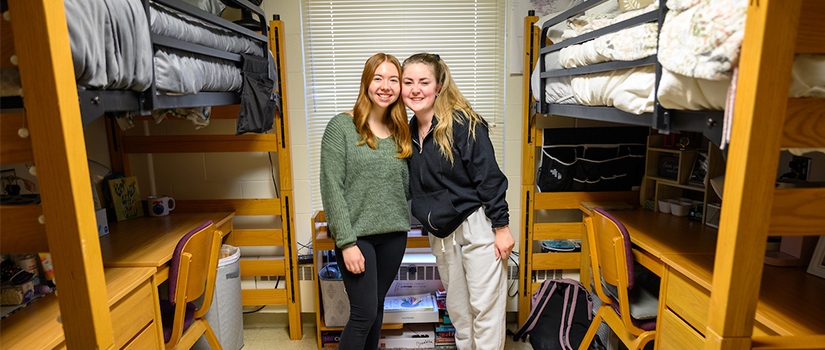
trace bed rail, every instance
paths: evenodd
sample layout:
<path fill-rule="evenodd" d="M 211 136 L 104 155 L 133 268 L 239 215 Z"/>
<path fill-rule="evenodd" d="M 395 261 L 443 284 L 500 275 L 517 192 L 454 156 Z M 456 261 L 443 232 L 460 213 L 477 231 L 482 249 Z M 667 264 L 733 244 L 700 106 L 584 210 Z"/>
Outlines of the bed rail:
<path fill-rule="evenodd" d="M 717 145 L 721 143 L 723 111 L 684 111 L 663 108 L 656 97 L 662 68 L 655 55 L 632 61 L 613 61 L 569 69 L 564 69 L 546 72 L 544 56 L 570 46 L 588 41 L 603 35 L 615 32 L 641 24 L 656 21 L 660 29 L 668 10 L 665 0 L 659 0 L 659 10 L 643 14 L 579 36 L 554 44 L 542 39 L 546 38 L 549 28 L 569 18 L 580 14 L 608 0 L 591 0 L 583 3 L 543 23 L 540 38 L 539 60 L 540 84 L 541 93 L 534 107 L 536 111 L 542 114 L 560 115 L 584 119 L 607 121 L 638 126 L 645 126 L 657 129 L 662 133 L 676 133 L 682 131 L 700 132 Z M 643 66 L 654 65 L 656 72 L 653 113 L 633 114 L 611 107 L 556 104 L 547 103 L 544 98 L 546 79 L 552 77 L 569 76 Z"/>

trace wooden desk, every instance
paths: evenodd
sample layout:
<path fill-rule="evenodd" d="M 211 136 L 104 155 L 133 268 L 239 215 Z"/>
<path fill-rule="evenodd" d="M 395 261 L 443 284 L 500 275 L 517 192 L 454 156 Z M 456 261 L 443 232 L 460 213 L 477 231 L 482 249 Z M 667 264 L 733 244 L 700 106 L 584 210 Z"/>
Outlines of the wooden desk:
<path fill-rule="evenodd" d="M 104 267 L 153 267 L 157 269 L 157 283 L 161 283 L 168 278 L 168 264 L 172 257 L 176 246 L 179 241 L 185 234 L 210 219 L 225 235 L 232 231 L 232 218 L 235 212 L 198 212 L 196 213 L 175 213 L 162 217 L 144 217 L 132 219 L 110 224 L 110 233 L 100 238 L 100 244 Z"/>
<path fill-rule="evenodd" d="M 665 255 L 680 254 L 711 254 L 715 252 L 718 230 L 698 222 L 668 214 L 659 213 L 642 209 L 626 211 L 609 211 L 609 213 L 619 220 L 627 229 L 633 245 L 634 259 L 658 275 L 662 276 L 664 265 L 661 258 Z M 589 210 L 583 207 L 580 209 L 589 216 Z"/>
<path fill-rule="evenodd" d="M 754 336 L 761 331 L 769 335 L 814 335 L 825 334 L 825 280 L 806 273 L 806 267 L 779 267 L 764 265 L 759 300 L 757 304 L 756 319 L 758 323 Z M 712 283 L 714 260 L 714 254 L 697 254 L 695 255 L 664 255 L 663 260 L 669 269 L 674 271 L 694 282 L 708 294 L 713 290 Z M 705 316 L 710 305 L 700 301 L 696 306 L 703 306 Z M 704 331 L 705 321 L 700 323 L 698 330 Z M 686 305 L 678 305 L 677 308 L 684 308 Z M 688 315 L 685 321 L 692 321 Z M 680 309 L 677 313 L 683 313 Z"/>
<path fill-rule="evenodd" d="M 157 289 L 150 280 L 157 269 L 146 267 L 142 268 L 110 268 L 104 269 L 108 302 L 112 315 L 112 327 L 115 338 L 114 349 L 128 348 L 163 349 L 162 332 L 159 318 L 155 318 L 153 303 L 157 305 Z M 63 326 L 60 321 L 60 313 L 57 293 L 51 293 L 6 318 L 0 324 L 2 335 L 0 342 L 0 349 L 5 350 L 26 349 L 65 349 Z"/>

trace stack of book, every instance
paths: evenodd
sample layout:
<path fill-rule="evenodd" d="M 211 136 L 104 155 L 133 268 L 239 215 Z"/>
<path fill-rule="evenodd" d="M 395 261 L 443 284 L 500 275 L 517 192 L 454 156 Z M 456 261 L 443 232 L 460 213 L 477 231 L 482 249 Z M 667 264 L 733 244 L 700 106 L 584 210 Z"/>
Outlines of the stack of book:
<path fill-rule="evenodd" d="M 436 337 L 435 341 L 436 349 L 441 350 L 449 350 L 456 349 L 455 338 L 455 329 L 451 322 L 449 313 L 446 307 L 446 298 L 447 294 L 444 289 L 436 290 L 436 300 L 440 317 L 442 320 L 436 327 L 435 333 Z"/>
<path fill-rule="evenodd" d="M 444 322 L 437 324 L 435 332 L 436 337 L 435 341 L 436 349 L 441 350 L 447 350 L 456 349 L 455 336 L 455 329 L 453 325 L 449 321 L 448 317 L 444 319 Z"/>
<path fill-rule="evenodd" d="M 336 348 L 338 347 L 341 331 L 322 331 L 321 334 L 322 348 Z"/>

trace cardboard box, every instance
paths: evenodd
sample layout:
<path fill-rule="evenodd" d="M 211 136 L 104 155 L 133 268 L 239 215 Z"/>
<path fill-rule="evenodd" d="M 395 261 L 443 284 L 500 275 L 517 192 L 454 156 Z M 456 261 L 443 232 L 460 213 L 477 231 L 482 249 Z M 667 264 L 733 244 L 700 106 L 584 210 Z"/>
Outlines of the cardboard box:
<path fill-rule="evenodd" d="M 98 232 L 99 237 L 103 236 L 109 233 L 109 227 L 107 217 L 106 209 L 96 209 L 96 217 Z"/>
<path fill-rule="evenodd" d="M 403 329 L 388 329 L 382 330 L 379 345 L 380 348 L 403 348 L 426 349 L 433 349 L 435 346 L 435 337 L 434 326 L 431 324 L 413 324 L 409 325 L 405 325 Z"/>

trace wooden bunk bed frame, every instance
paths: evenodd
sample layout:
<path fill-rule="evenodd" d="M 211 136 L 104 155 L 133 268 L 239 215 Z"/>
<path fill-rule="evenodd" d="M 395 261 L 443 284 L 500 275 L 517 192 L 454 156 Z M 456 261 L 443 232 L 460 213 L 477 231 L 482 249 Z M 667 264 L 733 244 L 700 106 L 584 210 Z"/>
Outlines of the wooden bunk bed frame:
<path fill-rule="evenodd" d="M 151 280 L 156 289 L 152 271 L 145 268 L 104 268 L 95 220 L 83 127 L 104 111 L 125 109 L 116 103 L 117 95 L 104 92 L 98 100 L 105 109 L 84 112 L 75 81 L 70 49 L 64 8 L 47 1 L 11 0 L 13 43 L 7 29 L 3 34 L 3 57 L 17 54 L 26 97 L 24 109 L 2 110 L 2 164 L 36 163 L 43 205 L 17 206 L 2 206 L 2 253 L 50 252 L 59 286 L 59 304 L 54 297 L 51 301 L 59 307 L 48 310 L 57 314 L 42 315 L 50 323 L 42 325 L 33 320 L 15 323 L 15 328 L 4 328 L 3 347 L 12 346 L 10 329 L 30 329 L 32 335 L 19 341 L 26 348 L 106 348 L 119 347 L 123 344 L 113 332 L 113 321 L 119 317 L 111 307 L 113 294 L 124 295 L 124 288 L 134 288 L 133 279 Z M 238 246 L 284 246 L 285 258 L 241 263 L 241 276 L 285 276 L 286 289 L 273 290 L 243 290 L 243 305 L 287 305 L 291 339 L 302 339 L 300 297 L 294 227 L 290 147 L 287 115 L 275 114 L 276 134 L 229 136 L 218 135 L 206 136 L 124 137 L 110 128 L 110 147 L 114 171 L 129 173 L 128 153 L 191 152 L 277 152 L 279 157 L 280 199 L 258 199 L 179 200 L 176 212 L 234 212 L 238 215 L 280 215 L 283 229 L 233 230 L 226 242 Z M 283 22 L 276 20 L 270 22 L 268 42 L 279 66 L 279 92 L 283 98 L 281 111 L 286 111 Z M 236 119 L 238 110 L 236 93 L 214 93 L 228 96 L 213 105 L 228 105 L 214 108 L 212 118 Z M 167 98 L 155 106 L 193 106 L 203 99 L 188 97 L 177 100 Z M 17 137 L 17 128 L 26 125 L 32 133 L 30 138 Z M 133 344 L 147 332 L 143 332 L 128 344 Z M 54 337 L 42 337 L 49 332 L 59 335 Z M 112 290 L 111 283 L 118 283 L 118 289 Z M 37 314 L 39 308 L 25 314 Z M 163 346 L 161 333 L 158 346 Z"/>
<path fill-rule="evenodd" d="M 671 327 L 660 331 L 656 338 L 680 339 L 680 349 L 821 349 L 825 343 L 825 334 L 804 332 L 775 335 L 753 335 L 760 289 L 795 288 L 787 286 L 762 286 L 767 236 L 820 236 L 825 226 L 825 188 L 774 189 L 776 171 L 765 171 L 777 167 L 780 148 L 825 147 L 825 99 L 795 99 L 787 97 L 794 54 L 825 53 L 825 32 L 820 25 L 825 19 L 825 2 L 817 0 L 759 0 L 749 2 L 746 26 L 739 67 L 742 72 L 738 80 L 733 124 L 725 178 L 725 193 L 714 255 L 709 255 L 711 270 L 690 272 L 709 275 L 709 301 L 704 326 L 676 334 Z M 526 104 L 524 174 L 531 174 L 532 166 L 534 115 Z M 530 272 L 530 242 L 538 237 L 535 226 L 526 215 L 522 260 L 525 271 Z M 530 203 L 540 201 L 529 197 L 535 187 L 525 181 L 524 189 L 527 216 L 537 207 Z M 520 305 L 520 320 L 529 310 L 529 295 L 521 292 L 522 299 Z M 537 35 L 529 33 L 536 17 L 527 17 L 525 37 L 537 41 Z M 821 288 L 802 292 L 814 298 L 825 293 Z M 529 47 L 525 47 L 527 56 L 524 63 L 535 62 Z M 529 96 L 529 77 L 525 78 L 525 96 Z M 797 317 L 801 315 L 773 315 L 780 318 Z M 797 295 L 792 292 L 784 294 L 791 299 Z M 527 291 L 530 285 L 526 280 L 522 287 Z M 793 300 L 802 304 L 806 300 Z"/>

